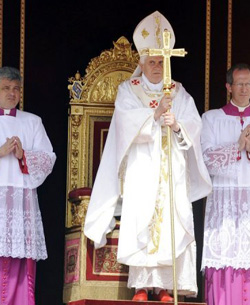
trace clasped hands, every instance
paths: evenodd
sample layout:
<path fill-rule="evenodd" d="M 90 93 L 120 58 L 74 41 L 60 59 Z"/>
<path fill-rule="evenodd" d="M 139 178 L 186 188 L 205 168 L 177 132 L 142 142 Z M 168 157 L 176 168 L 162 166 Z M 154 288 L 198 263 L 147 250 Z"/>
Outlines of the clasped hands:
<path fill-rule="evenodd" d="M 5 143 L 0 147 L 0 157 L 3 157 L 13 152 L 16 158 L 18 159 L 22 159 L 23 157 L 23 153 L 22 144 L 19 138 L 20 137 L 14 136 L 10 138 L 7 138 Z"/>
<path fill-rule="evenodd" d="M 242 132 L 238 141 L 239 147 L 239 151 L 241 151 L 245 149 L 248 152 L 250 152 L 250 125 L 246 126 L 244 130 Z"/>
<path fill-rule="evenodd" d="M 168 111 L 171 109 L 172 104 L 172 100 L 170 96 L 164 95 L 155 111 L 154 118 L 156 120 L 158 120 L 161 116 L 163 117 L 163 121 L 165 126 L 169 126 L 174 132 L 178 132 L 180 129 L 180 128 L 175 118 L 175 114 Z"/>

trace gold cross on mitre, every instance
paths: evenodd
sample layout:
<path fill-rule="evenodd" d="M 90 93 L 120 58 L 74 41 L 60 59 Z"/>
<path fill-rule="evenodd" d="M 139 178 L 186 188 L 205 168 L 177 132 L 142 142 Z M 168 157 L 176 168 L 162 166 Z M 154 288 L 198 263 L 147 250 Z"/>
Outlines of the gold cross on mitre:
<path fill-rule="evenodd" d="M 163 48 L 161 49 L 149 49 L 148 51 L 148 55 L 151 56 L 163 56 L 163 85 L 164 83 L 163 89 L 164 93 L 170 95 L 171 91 L 171 85 L 172 81 L 171 76 L 171 67 L 170 58 L 171 56 L 184 57 L 187 53 L 184 48 L 180 49 L 170 49 L 170 37 L 171 33 L 167 30 L 165 29 L 163 32 Z"/>

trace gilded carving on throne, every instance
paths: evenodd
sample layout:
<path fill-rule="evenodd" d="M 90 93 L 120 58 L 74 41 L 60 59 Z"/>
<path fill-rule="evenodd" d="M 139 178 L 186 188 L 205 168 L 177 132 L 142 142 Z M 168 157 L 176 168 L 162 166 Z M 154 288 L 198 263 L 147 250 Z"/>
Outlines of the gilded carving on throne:
<path fill-rule="evenodd" d="M 139 56 L 137 52 L 131 49 L 131 44 L 126 38 L 122 36 L 115 42 L 113 42 L 114 48 L 112 49 L 103 51 L 99 56 L 92 59 L 86 69 L 86 74 L 82 78 L 78 70 L 74 77 L 70 77 L 68 80 L 70 84 L 68 87 L 70 94 L 71 102 L 86 103 L 114 103 L 118 87 L 121 82 L 131 77 L 131 73 L 135 70 L 139 60 Z"/>
<path fill-rule="evenodd" d="M 71 117 L 71 127 L 72 129 L 71 146 L 72 157 L 71 162 L 71 174 L 72 172 L 71 179 L 71 185 L 72 189 L 73 189 L 77 187 L 78 177 L 79 152 L 80 128 L 83 116 L 81 115 L 72 114 Z M 78 108 L 76 108 L 75 111 L 77 113 Z"/>
<path fill-rule="evenodd" d="M 109 74 L 99 81 L 95 87 L 94 91 L 92 92 L 91 99 L 94 102 L 102 101 L 104 103 L 111 103 L 114 101 L 117 94 L 118 87 L 121 82 L 127 79 L 131 76 L 131 73 L 125 73 L 127 72 L 120 73 L 115 72 Z"/>
<path fill-rule="evenodd" d="M 89 196 L 85 196 L 87 197 L 82 198 L 80 204 L 71 203 L 72 222 L 72 226 L 82 226 L 83 223 L 84 225 L 86 215 L 89 202 L 90 198 Z"/>

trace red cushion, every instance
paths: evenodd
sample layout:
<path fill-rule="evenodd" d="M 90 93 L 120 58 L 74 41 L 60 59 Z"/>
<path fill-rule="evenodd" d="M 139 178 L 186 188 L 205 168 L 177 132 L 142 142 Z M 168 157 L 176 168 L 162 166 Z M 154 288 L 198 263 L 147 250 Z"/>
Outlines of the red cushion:
<path fill-rule="evenodd" d="M 90 196 L 91 194 L 92 189 L 87 187 L 81 187 L 83 188 L 73 189 L 73 190 L 69 192 L 69 199 L 76 199 L 80 197 L 81 196 Z"/>

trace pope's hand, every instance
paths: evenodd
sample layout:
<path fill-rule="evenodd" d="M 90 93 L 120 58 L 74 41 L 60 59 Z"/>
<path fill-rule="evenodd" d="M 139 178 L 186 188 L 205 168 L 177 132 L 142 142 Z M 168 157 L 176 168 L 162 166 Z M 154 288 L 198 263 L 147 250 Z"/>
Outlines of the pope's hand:
<path fill-rule="evenodd" d="M 170 109 L 171 109 L 172 101 L 171 97 L 170 97 L 166 95 L 164 95 L 160 102 L 159 103 L 159 104 L 156 110 L 155 109 L 154 119 L 157 120 L 161 117 L 162 114 L 166 112 Z"/>
<path fill-rule="evenodd" d="M 172 130 L 176 132 L 177 132 L 181 129 L 180 128 L 175 118 L 175 117 L 174 113 L 168 112 L 166 112 L 162 114 L 163 120 L 165 125 L 171 127 Z"/>

